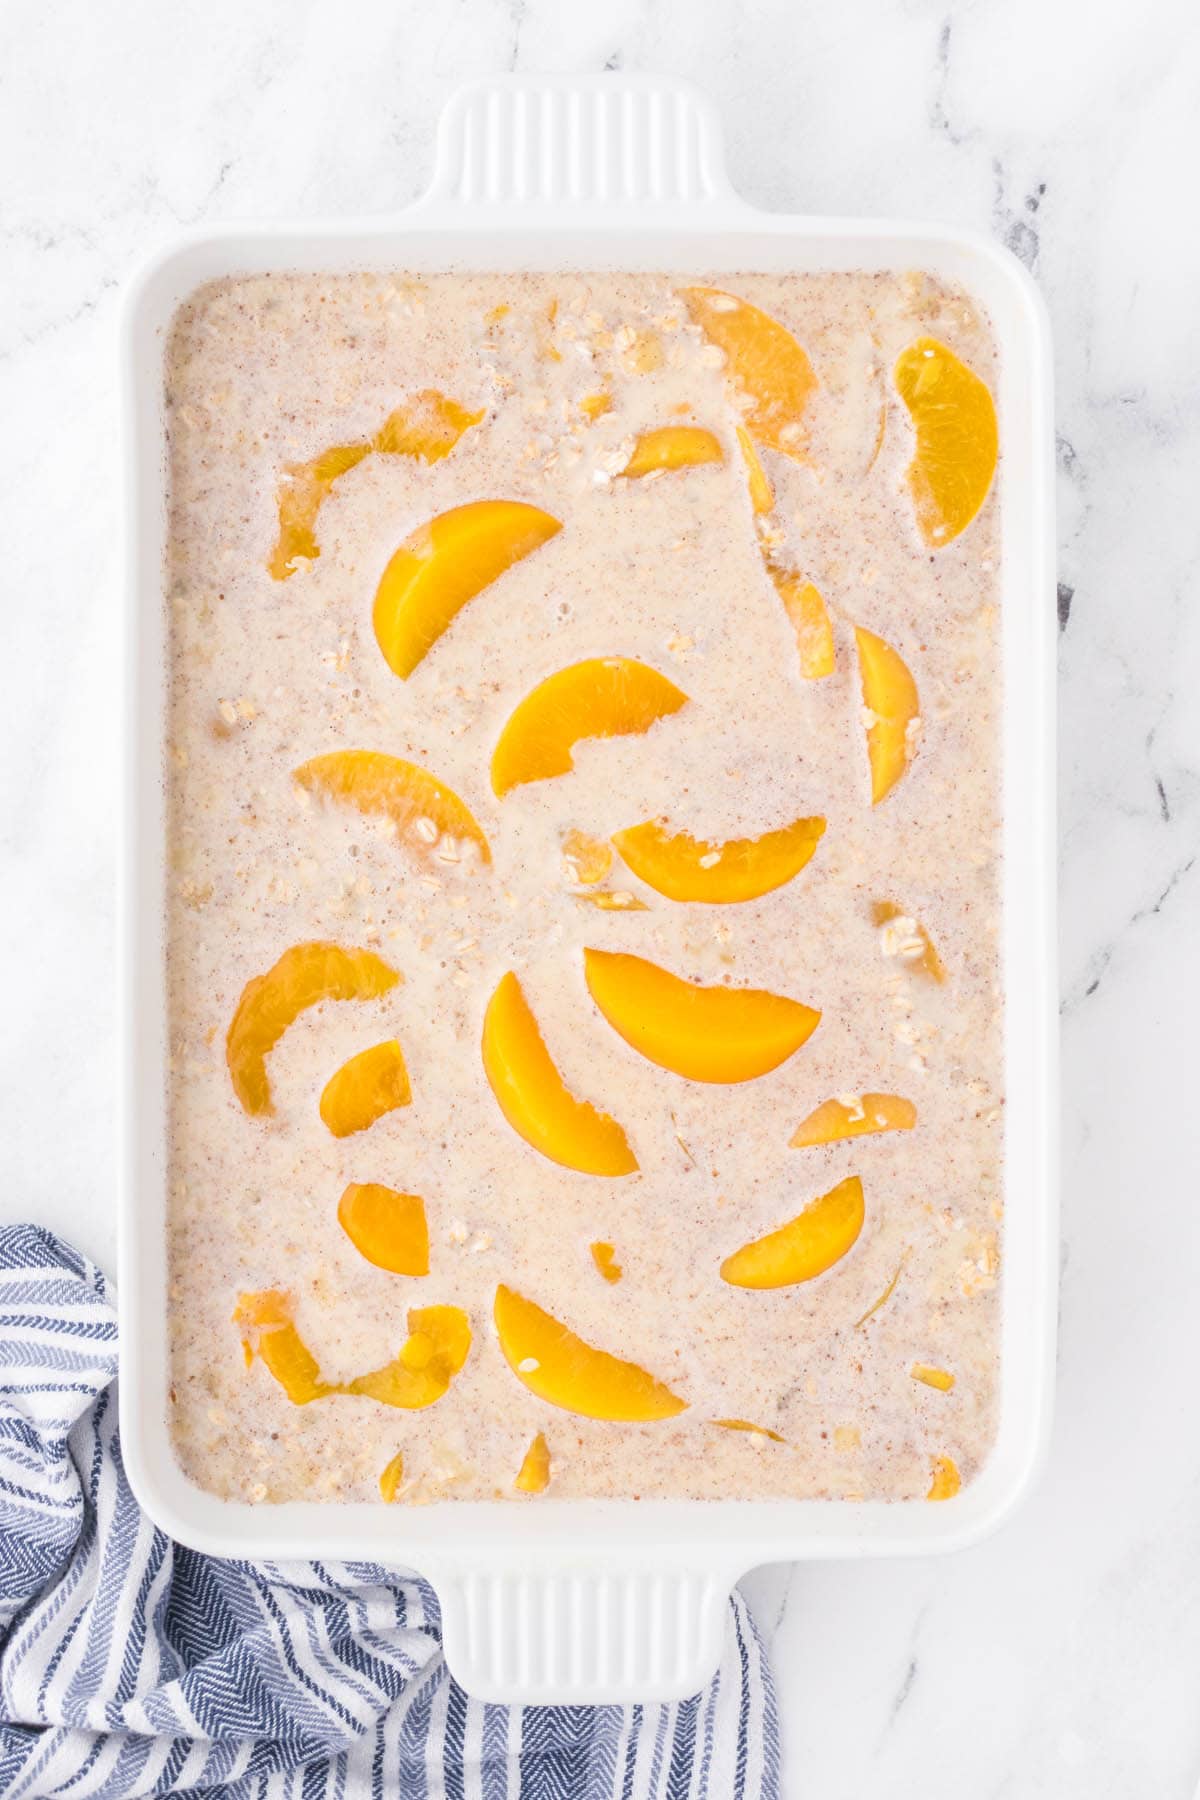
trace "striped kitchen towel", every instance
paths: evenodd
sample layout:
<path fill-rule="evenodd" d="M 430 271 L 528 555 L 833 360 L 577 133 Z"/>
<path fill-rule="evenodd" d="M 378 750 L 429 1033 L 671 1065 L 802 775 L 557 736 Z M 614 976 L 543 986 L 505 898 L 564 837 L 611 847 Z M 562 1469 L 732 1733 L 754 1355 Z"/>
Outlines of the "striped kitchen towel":
<path fill-rule="evenodd" d="M 425 1582 L 365 1563 L 255 1564 L 206 1558 L 173 1543 L 141 1515 L 122 1470 L 115 1401 L 116 1325 L 110 1288 L 98 1270 L 44 1229 L 0 1227 L 0 1795 L 5 1800 L 203 1794 L 234 1800 L 359 1800 L 775 1800 L 779 1790 L 777 1721 L 770 1673 L 747 1610 L 735 1596 L 721 1670 L 706 1693 L 674 1705 L 507 1709 L 472 1701 L 450 1680 L 440 1653 L 436 1599 Z"/>

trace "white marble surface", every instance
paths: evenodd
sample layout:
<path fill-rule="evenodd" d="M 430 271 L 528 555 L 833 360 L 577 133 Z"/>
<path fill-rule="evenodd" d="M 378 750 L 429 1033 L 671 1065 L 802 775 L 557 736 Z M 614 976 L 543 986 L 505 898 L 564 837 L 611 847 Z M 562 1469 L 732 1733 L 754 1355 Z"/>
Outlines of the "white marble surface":
<path fill-rule="evenodd" d="M 1188 1800 L 1200 1773 L 1200 1436 L 1194 1403 L 1199 1236 L 1200 1107 L 1195 1099 L 1200 803 L 1200 251 L 1193 186 L 1200 159 L 1200 30 L 1191 0 L 610 0 L 430 0 L 331 6 L 308 0 L 48 0 L 0 8 L 0 542 L 4 553 L 0 789 L 5 865 L 0 907 L 4 984 L 0 1217 L 45 1220 L 110 1264 L 113 1246 L 113 824 L 118 717 L 113 685 L 117 552 L 112 329 L 117 290 L 136 260 L 186 221 L 388 209 L 424 185 L 436 109 L 459 78 L 499 70 L 642 68 L 690 75 L 721 103 L 733 176 L 748 197 L 768 207 L 925 216 L 994 230 L 1035 269 L 1055 319 L 1060 390 L 1064 1228 L 1060 1407 L 1052 1460 L 1039 1494 L 1002 1536 L 951 1561 L 763 1570 L 748 1586 L 773 1643 L 786 1733 L 787 1793 L 831 1800 Z"/>

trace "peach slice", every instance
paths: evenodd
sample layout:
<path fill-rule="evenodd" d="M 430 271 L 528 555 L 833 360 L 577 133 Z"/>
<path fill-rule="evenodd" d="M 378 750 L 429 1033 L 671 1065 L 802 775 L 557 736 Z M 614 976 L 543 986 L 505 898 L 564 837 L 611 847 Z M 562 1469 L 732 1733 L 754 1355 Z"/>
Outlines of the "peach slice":
<path fill-rule="evenodd" d="M 268 1115 L 274 1110 L 264 1059 L 304 1010 L 327 1000 L 363 1000 L 377 998 L 392 989 L 402 977 L 370 949 L 345 949 L 331 942 L 301 942 L 285 951 L 268 972 L 252 979 L 244 988 L 227 1034 L 226 1059 L 235 1092 L 247 1114 Z"/>
<path fill-rule="evenodd" d="M 306 463 L 289 465 L 277 495 L 279 534 L 267 568 L 277 581 L 294 574 L 298 561 L 315 559 L 321 553 L 314 533 L 318 511 L 339 477 L 374 452 L 407 455 L 432 464 L 450 453 L 466 430 L 483 420 L 484 411 L 470 412 L 436 390 L 423 390 L 396 409 L 370 441 L 331 447 Z"/>
<path fill-rule="evenodd" d="M 487 838 L 462 799 L 427 770 L 389 754 L 366 750 L 342 750 L 316 756 L 293 770 L 293 778 L 305 791 L 351 805 L 364 815 L 388 819 L 405 845 L 426 857 L 444 840 L 474 843 L 484 864 L 492 860 Z"/>
<path fill-rule="evenodd" d="M 629 478 L 638 478 L 654 472 L 674 471 L 687 467 L 724 462 L 724 453 L 719 440 L 711 431 L 698 427 L 679 425 L 655 429 L 638 436 L 629 461 L 620 473 Z"/>
<path fill-rule="evenodd" d="M 943 1501 L 953 1498 L 961 1490 L 961 1476 L 956 1464 L 950 1456 L 940 1455 L 933 1458 L 932 1481 L 926 1496 L 928 1501 Z"/>
<path fill-rule="evenodd" d="M 550 1056 L 516 976 L 510 971 L 502 978 L 489 1003 L 485 1014 L 482 1049 L 485 1073 L 502 1112 L 515 1131 L 544 1156 L 568 1168 L 595 1175 L 618 1176 L 637 1171 L 638 1165 L 621 1125 L 589 1103 L 575 1098 L 567 1089 Z"/>
<path fill-rule="evenodd" d="M 371 454 L 370 442 L 331 447 L 307 462 L 288 465 L 277 491 L 278 535 L 267 565 L 268 571 L 275 581 L 285 580 L 295 573 L 300 562 L 314 560 L 321 554 L 315 533 L 316 520 L 321 507 L 339 477 Z"/>
<path fill-rule="evenodd" d="M 910 1377 L 915 1381 L 941 1392 L 949 1392 L 955 1387 L 956 1377 L 952 1372 L 937 1367 L 917 1363 L 910 1368 Z"/>
<path fill-rule="evenodd" d="M 590 1244 L 590 1251 L 595 1267 L 606 1282 L 614 1284 L 622 1279 L 623 1267 L 615 1261 L 615 1247 L 611 1243 L 604 1241 L 596 1241 Z"/>
<path fill-rule="evenodd" d="M 520 1492 L 534 1494 L 543 1492 L 549 1484 L 551 1473 L 550 1455 L 545 1435 L 539 1432 L 530 1443 L 513 1486 Z"/>
<path fill-rule="evenodd" d="M 240 1295 L 233 1316 L 234 1322 L 241 1327 L 243 1348 L 249 1365 L 257 1354 L 294 1404 L 305 1404 L 336 1391 L 321 1380 L 317 1360 L 303 1343 L 292 1320 L 291 1299 L 284 1290 L 270 1289 Z"/>
<path fill-rule="evenodd" d="M 397 1452 L 388 1462 L 379 1477 L 379 1487 L 381 1496 L 385 1503 L 391 1504 L 396 1500 L 404 1474 L 404 1460 L 402 1452 Z"/>
<path fill-rule="evenodd" d="M 998 454 L 998 433 L 995 406 L 989 387 L 945 345 L 932 337 L 922 337 L 902 351 L 894 367 L 894 383 L 908 410 L 916 436 L 915 453 L 906 475 L 920 535 L 930 548 L 942 548 L 966 529 L 983 506 L 994 476 Z"/>
<path fill-rule="evenodd" d="M 616 832 L 612 840 L 630 869 L 652 889 L 675 901 L 726 904 L 752 900 L 783 886 L 809 862 L 826 827 L 823 817 L 807 817 L 757 838 L 711 842 L 697 840 L 685 832 L 670 834 L 660 819 Z"/>
<path fill-rule="evenodd" d="M 644 902 L 629 890 L 594 889 L 584 893 L 578 893 L 573 896 L 579 902 L 591 905 L 599 910 L 632 912 L 649 910 Z"/>
<path fill-rule="evenodd" d="M 422 1277 L 429 1274 L 429 1238 L 424 1203 L 419 1196 L 402 1193 L 384 1185 L 371 1183 L 351 1183 L 345 1189 L 339 1202 L 337 1214 L 339 1224 L 361 1255 L 376 1267 L 405 1276 Z"/>
<path fill-rule="evenodd" d="M 440 1399 L 465 1362 L 470 1349 L 471 1333 L 467 1314 L 457 1306 L 439 1305 L 408 1310 L 407 1320 L 410 1335 L 391 1363 L 354 1379 L 335 1391 L 374 1399 L 384 1404 L 405 1409 L 420 1409 Z"/>
<path fill-rule="evenodd" d="M 573 767 L 573 748 L 581 739 L 640 734 L 687 703 L 689 697 L 655 669 L 639 661 L 623 657 L 594 658 L 568 666 L 543 681 L 518 704 L 503 729 L 492 758 L 491 775 L 494 792 L 501 797 L 519 785 L 568 773 Z"/>
<path fill-rule="evenodd" d="M 411 1087 L 401 1047 L 394 1038 L 371 1047 L 350 1058 L 326 1083 L 319 1102 L 320 1116 L 332 1135 L 341 1138 L 366 1130 L 385 1114 L 411 1103 Z"/>
<path fill-rule="evenodd" d="M 509 568 L 535 551 L 561 530 L 561 522 L 535 506 L 508 500 L 481 500 L 454 507 L 419 526 L 394 553 L 379 582 L 373 609 L 374 632 L 386 662 L 398 677 L 407 678 L 464 607 Z"/>
<path fill-rule="evenodd" d="M 736 435 L 746 469 L 748 490 L 753 512 L 757 515 L 769 513 L 774 505 L 774 490 L 756 450 L 752 439 L 744 426 L 737 426 Z"/>
<path fill-rule="evenodd" d="M 850 1099 L 831 1098 L 814 1109 L 802 1122 L 790 1140 L 790 1148 L 805 1148 L 832 1143 L 859 1136 L 895 1130 L 910 1130 L 915 1125 L 917 1117 L 916 1107 L 908 1100 L 893 1094 L 866 1093 Z"/>
<path fill-rule="evenodd" d="M 594 838 L 574 827 L 563 838 L 563 855 L 573 881 L 586 886 L 598 884 L 610 872 L 613 860 L 612 847 L 602 839 Z"/>
<path fill-rule="evenodd" d="M 522 1384 L 536 1396 L 564 1410 L 597 1419 L 634 1422 L 672 1418 L 688 1405 L 642 1367 L 590 1346 L 551 1315 L 505 1285 L 498 1286 L 493 1315 L 503 1356 Z"/>
<path fill-rule="evenodd" d="M 467 430 L 483 420 L 485 410 L 469 411 L 437 390 L 427 389 L 417 393 L 390 414 L 372 440 L 372 448 L 378 453 L 388 455 L 405 455 L 432 465 L 447 456 Z"/>
<path fill-rule="evenodd" d="M 638 956 L 585 948 L 584 961 L 587 986 L 601 1012 L 622 1038 L 649 1060 L 693 1081 L 730 1084 L 754 1079 L 775 1069 L 805 1043 L 820 1022 L 820 1012 L 793 1000 L 762 990 L 708 986 L 689 982 Z"/>
<path fill-rule="evenodd" d="M 907 966 L 918 970 L 940 984 L 946 980 L 945 967 L 929 934 L 921 924 L 907 915 L 899 905 L 889 900 L 873 903 L 871 914 L 873 923 L 880 929 L 885 954 L 900 956 Z"/>
<path fill-rule="evenodd" d="M 724 1418 L 709 1421 L 715 1426 L 728 1430 L 749 1433 L 777 1443 L 787 1442 L 778 1432 L 747 1420 L 730 1418 Z"/>
<path fill-rule="evenodd" d="M 832 624 L 824 599 L 813 583 L 768 562 L 767 568 L 795 634 L 801 675 L 807 679 L 821 679 L 833 673 L 835 668 L 835 648 Z"/>
<path fill-rule="evenodd" d="M 605 390 L 597 390 L 582 397 L 579 403 L 579 409 L 590 423 L 595 421 L 612 410 L 613 404 L 611 393 Z"/>
<path fill-rule="evenodd" d="M 907 666 L 889 643 L 863 628 L 855 629 L 860 668 L 863 701 L 869 720 L 867 733 L 873 805 L 884 799 L 906 771 L 915 749 L 915 731 L 920 719 L 919 700 L 916 685 Z"/>
<path fill-rule="evenodd" d="M 764 445 L 802 459 L 805 447 L 804 412 L 817 383 L 808 355 L 788 330 L 769 315 L 744 300 L 711 287 L 697 286 L 683 289 L 683 298 L 693 322 L 726 354 L 728 373 L 745 391 L 752 403 L 743 420 L 752 437 Z"/>
<path fill-rule="evenodd" d="M 864 1201 L 861 1180 L 853 1175 L 810 1203 L 800 1214 L 778 1229 L 742 1247 L 723 1262 L 720 1272 L 723 1280 L 734 1286 L 756 1289 L 770 1289 L 798 1284 L 821 1275 L 847 1255 L 859 1236 L 864 1222 Z"/>
<path fill-rule="evenodd" d="M 352 1395 L 372 1398 L 384 1404 L 407 1409 L 423 1408 L 440 1399 L 465 1362 L 472 1336 L 466 1314 L 457 1307 L 444 1305 L 410 1310 L 406 1316 L 410 1335 L 392 1362 L 343 1384 L 321 1381 L 317 1361 L 301 1339 L 293 1321 L 291 1296 L 279 1289 L 241 1294 L 233 1316 L 243 1333 L 243 1342 L 251 1359 L 256 1354 L 295 1405 L 334 1395 Z"/>

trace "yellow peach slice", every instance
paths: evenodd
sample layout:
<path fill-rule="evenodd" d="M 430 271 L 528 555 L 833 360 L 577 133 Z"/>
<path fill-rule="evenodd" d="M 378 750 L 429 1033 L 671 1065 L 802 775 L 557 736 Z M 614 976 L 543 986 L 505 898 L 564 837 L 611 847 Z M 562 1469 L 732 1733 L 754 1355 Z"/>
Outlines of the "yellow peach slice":
<path fill-rule="evenodd" d="M 738 426 L 735 431 L 746 469 L 748 490 L 753 512 L 757 515 L 769 513 L 774 506 L 774 491 L 750 436 L 744 426 Z"/>
<path fill-rule="evenodd" d="M 292 1307 L 289 1295 L 283 1290 L 271 1289 L 241 1294 L 232 1317 L 241 1329 L 243 1347 L 248 1365 L 258 1356 L 294 1404 L 305 1404 L 335 1391 L 321 1380 L 318 1363 L 301 1339 L 292 1320 Z"/>
<path fill-rule="evenodd" d="M 572 828 L 563 839 L 563 855 L 571 880 L 582 885 L 596 885 L 611 871 L 613 859 L 612 847 L 603 840 L 591 837 L 577 828 Z"/>
<path fill-rule="evenodd" d="M 998 432 L 994 401 L 987 385 L 940 341 L 924 336 L 901 352 L 894 369 L 894 383 L 909 412 L 916 437 L 915 453 L 906 477 L 921 538 L 932 548 L 942 548 L 964 531 L 981 510 L 993 480 L 998 458 Z"/>
<path fill-rule="evenodd" d="M 296 570 L 300 562 L 315 560 L 321 553 L 315 533 L 316 520 L 321 507 L 339 477 L 371 454 L 371 443 L 363 442 L 332 447 L 307 462 L 288 465 L 277 491 L 278 535 L 267 565 L 269 574 L 277 581 L 288 579 Z"/>
<path fill-rule="evenodd" d="M 890 901 L 880 901 L 872 905 L 872 921 L 880 930 L 883 950 L 886 955 L 898 955 L 907 967 L 918 970 L 940 984 L 946 980 L 945 967 L 929 934 L 921 924 L 907 915 L 899 905 Z"/>
<path fill-rule="evenodd" d="M 491 776 L 494 792 L 501 797 L 519 785 L 568 773 L 573 767 L 573 746 L 582 739 L 640 734 L 687 703 L 688 696 L 655 669 L 639 661 L 623 657 L 594 658 L 568 666 L 543 681 L 518 704 L 503 729 L 492 758 Z"/>
<path fill-rule="evenodd" d="M 919 723 L 919 700 L 916 685 L 907 666 L 889 643 L 861 627 L 855 630 L 860 667 L 863 702 L 869 718 L 867 733 L 873 804 L 879 804 L 906 771 L 915 749 L 915 728 Z"/>
<path fill-rule="evenodd" d="M 620 1124 L 587 1102 L 578 1100 L 568 1090 L 552 1060 L 516 976 L 510 971 L 501 979 L 486 1009 L 483 1034 L 483 1064 L 490 1086 L 506 1119 L 524 1140 L 549 1159 L 569 1168 L 594 1175 L 621 1176 L 637 1170 L 638 1164 Z"/>
<path fill-rule="evenodd" d="M 545 1435 L 539 1432 L 530 1443 L 513 1486 L 520 1492 L 534 1494 L 543 1492 L 549 1484 L 551 1473 L 551 1460 Z"/>
<path fill-rule="evenodd" d="M 625 1041 L 651 1061 L 690 1080 L 717 1083 L 736 1083 L 754 1079 L 776 1068 L 804 1044 L 820 1022 L 820 1012 L 791 999 L 761 990 L 700 985 L 683 979 L 640 957 L 588 948 L 583 951 L 587 986 L 602 1014 Z"/>
<path fill-rule="evenodd" d="M 805 1118 L 789 1141 L 792 1148 L 805 1148 L 832 1143 L 859 1136 L 895 1130 L 910 1130 L 916 1124 L 917 1112 L 913 1103 L 897 1095 L 873 1093 L 865 1093 L 849 1100 L 832 1098 L 822 1103 Z"/>
<path fill-rule="evenodd" d="M 390 414 L 372 440 L 372 449 L 383 455 L 405 455 L 432 465 L 447 456 L 467 430 L 484 419 L 484 410 L 469 411 L 437 390 L 428 389 L 417 393 Z"/>
<path fill-rule="evenodd" d="M 596 1241 L 590 1244 L 590 1251 L 595 1267 L 607 1283 L 614 1284 L 621 1280 L 623 1273 L 622 1266 L 615 1261 L 615 1248 L 611 1243 L 604 1241 Z"/>
<path fill-rule="evenodd" d="M 603 389 L 584 395 L 579 402 L 579 409 L 590 423 L 612 411 L 613 402 L 611 394 Z"/>
<path fill-rule="evenodd" d="M 505 1285 L 498 1286 L 493 1313 L 501 1349 L 512 1371 L 531 1393 L 557 1407 L 591 1418 L 632 1422 L 658 1420 L 675 1416 L 688 1405 L 643 1368 L 591 1346 L 542 1309 Z"/>
<path fill-rule="evenodd" d="M 629 890 L 594 889 L 585 893 L 578 893 L 573 897 L 580 902 L 589 904 L 599 910 L 632 912 L 649 910 L 644 902 Z"/>
<path fill-rule="evenodd" d="M 826 827 L 822 817 L 807 817 L 758 838 L 709 842 L 696 839 L 686 832 L 669 833 L 660 819 L 616 832 L 613 841 L 630 870 L 654 890 L 675 901 L 720 904 L 743 902 L 763 896 L 790 881 L 809 862 Z"/>
<path fill-rule="evenodd" d="M 798 458 L 803 456 L 805 445 L 804 412 L 817 383 L 810 360 L 796 339 L 776 320 L 748 302 L 716 289 L 698 286 L 683 289 L 683 297 L 693 322 L 726 354 L 728 374 L 745 392 L 752 403 L 743 420 L 752 437 L 762 444 Z"/>
<path fill-rule="evenodd" d="M 952 1372 L 933 1366 L 917 1363 L 910 1368 L 910 1377 L 915 1381 L 941 1392 L 949 1392 L 955 1387 L 956 1377 Z"/>
<path fill-rule="evenodd" d="M 382 1042 L 353 1056 L 329 1079 L 320 1097 L 319 1108 L 321 1118 L 332 1135 L 341 1138 L 366 1130 L 387 1113 L 411 1103 L 411 1087 L 401 1047 L 395 1039 Z"/>
<path fill-rule="evenodd" d="M 640 435 L 635 442 L 631 456 L 621 473 L 628 478 L 638 478 L 654 472 L 674 471 L 687 467 L 724 462 L 724 453 L 720 442 L 712 432 L 703 428 L 679 425 L 659 428 Z"/>
<path fill-rule="evenodd" d="M 618 911 L 647 911 L 645 903 L 627 889 L 602 889 L 597 885 L 610 873 L 614 858 L 612 845 L 603 840 L 594 838 L 573 828 L 563 839 L 564 868 L 568 880 L 592 891 L 584 892 L 575 891 L 572 898 L 601 910 Z"/>
<path fill-rule="evenodd" d="M 483 419 L 483 412 L 470 412 L 435 390 L 424 390 L 396 409 L 370 441 L 331 447 L 306 463 L 289 465 L 277 495 L 279 534 L 267 568 L 277 581 L 294 574 L 298 561 L 315 559 L 321 553 L 314 533 L 318 511 L 339 477 L 372 453 L 408 455 L 432 464 L 450 453 L 465 431 Z"/>
<path fill-rule="evenodd" d="M 482 830 L 460 797 L 424 768 L 385 753 L 366 750 L 342 750 L 316 756 L 293 770 L 293 779 L 306 791 L 353 806 L 363 815 L 383 818 L 394 824 L 399 840 L 419 854 L 429 857 L 441 842 L 474 843 L 484 864 L 491 861 L 490 847 Z"/>
<path fill-rule="evenodd" d="M 514 565 L 543 545 L 561 529 L 561 522 L 535 506 L 508 500 L 480 500 L 455 507 L 431 519 L 414 531 L 394 553 L 378 585 L 373 610 L 374 633 L 387 663 L 398 677 L 408 677 L 466 604 Z"/>
<path fill-rule="evenodd" d="M 336 1391 L 375 1399 L 383 1404 L 406 1409 L 420 1409 L 440 1399 L 465 1362 L 471 1345 L 471 1331 L 466 1313 L 456 1306 L 440 1305 L 410 1310 L 406 1316 L 410 1335 L 392 1362 L 340 1386 Z"/>
<path fill-rule="evenodd" d="M 379 1488 L 382 1499 L 389 1504 L 396 1500 L 404 1474 L 404 1461 L 402 1452 L 397 1452 L 388 1462 L 379 1477 Z"/>
<path fill-rule="evenodd" d="M 345 1189 L 338 1204 L 337 1218 L 343 1230 L 363 1257 L 375 1266 L 393 1273 L 416 1277 L 429 1274 L 429 1238 L 424 1204 L 419 1196 L 402 1193 L 384 1185 L 371 1183 L 351 1183 Z"/>
<path fill-rule="evenodd" d="M 956 1464 L 950 1456 L 941 1455 L 934 1457 L 931 1485 L 926 1496 L 928 1501 L 943 1501 L 953 1498 L 961 1490 L 961 1476 Z"/>
<path fill-rule="evenodd" d="M 368 949 L 345 949 L 335 943 L 319 942 L 300 943 L 287 949 L 268 972 L 252 979 L 244 988 L 227 1034 L 226 1058 L 235 1093 L 247 1113 L 264 1116 L 273 1110 L 265 1057 L 304 1010 L 325 1001 L 375 999 L 393 988 L 402 977 Z"/>
<path fill-rule="evenodd" d="M 824 600 L 815 584 L 768 562 L 767 568 L 795 634 L 801 675 L 806 679 L 821 679 L 833 673 L 835 666 L 835 647 L 832 623 Z"/>
<path fill-rule="evenodd" d="M 372 1398 L 384 1404 L 407 1409 L 424 1408 L 441 1397 L 465 1362 L 472 1338 L 466 1313 L 454 1306 L 435 1306 L 408 1311 L 409 1336 L 394 1360 L 379 1369 L 341 1384 L 321 1381 L 317 1361 L 301 1340 L 293 1321 L 291 1296 L 280 1289 L 241 1294 L 233 1316 L 243 1333 L 243 1343 L 252 1359 L 256 1354 L 293 1403 L 302 1404 L 332 1395 L 351 1395 Z"/>
<path fill-rule="evenodd" d="M 864 1203 L 861 1179 L 851 1176 L 814 1201 L 784 1226 L 746 1245 L 725 1260 L 720 1271 L 723 1281 L 742 1288 L 768 1289 L 794 1285 L 820 1276 L 844 1257 L 855 1244 L 864 1223 Z"/>
<path fill-rule="evenodd" d="M 778 1443 L 786 1442 L 782 1435 L 773 1430 L 744 1419 L 724 1418 L 709 1421 L 715 1426 L 728 1430 L 747 1433 Z"/>

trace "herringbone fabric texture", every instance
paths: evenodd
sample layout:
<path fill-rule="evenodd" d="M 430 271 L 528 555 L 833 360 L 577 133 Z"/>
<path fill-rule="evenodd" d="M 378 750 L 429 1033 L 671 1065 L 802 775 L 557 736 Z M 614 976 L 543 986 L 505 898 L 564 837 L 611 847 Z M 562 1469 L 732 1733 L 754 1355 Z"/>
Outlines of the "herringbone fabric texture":
<path fill-rule="evenodd" d="M 506 1709 L 472 1701 L 450 1680 L 441 1657 L 436 1600 L 425 1582 L 361 1563 L 254 1564 L 205 1558 L 171 1542 L 141 1514 L 123 1474 L 116 1418 L 116 1325 L 109 1288 L 99 1270 L 43 1229 L 0 1227 L 0 1800 L 119 1800 L 171 1794 L 214 1795 L 229 1800 L 589 1800 L 774 1800 L 778 1793 L 778 1728 L 769 1671 L 746 1609 L 735 1597 L 722 1667 L 708 1692 L 670 1706 Z"/>

